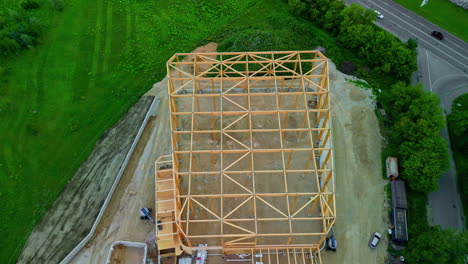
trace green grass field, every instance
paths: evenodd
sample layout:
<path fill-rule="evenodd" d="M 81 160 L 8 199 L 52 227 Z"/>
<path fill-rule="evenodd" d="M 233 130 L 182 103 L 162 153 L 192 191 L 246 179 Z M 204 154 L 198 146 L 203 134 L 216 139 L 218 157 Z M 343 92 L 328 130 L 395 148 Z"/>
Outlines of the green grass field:
<path fill-rule="evenodd" d="M 351 52 L 339 47 L 331 36 L 313 26 L 310 22 L 293 17 L 289 12 L 286 1 L 280 0 L 255 1 L 251 0 L 161 0 L 157 1 L 105 0 L 67 0 L 64 12 L 56 12 L 43 0 L 40 9 L 30 11 L 45 24 L 45 33 L 39 46 L 14 57 L 0 61 L 0 113 L 0 195 L 2 206 L 0 213 L 0 234 L 1 238 L 0 257 L 3 263 L 14 263 L 28 235 L 54 201 L 81 163 L 85 160 L 104 131 L 115 123 L 151 85 L 165 75 L 165 62 L 174 52 L 189 52 L 197 46 L 210 41 L 221 42 L 221 50 L 243 49 L 256 50 L 267 49 L 282 50 L 314 49 L 317 45 L 327 46 L 327 56 L 338 62 L 345 60 L 358 61 Z M 0 7 L 5 9 L 18 3 L 12 0 L 0 0 Z M 258 45 L 240 41 L 245 36 L 261 40 Z"/>
<path fill-rule="evenodd" d="M 452 3 L 447 0 L 429 0 L 425 6 L 421 7 L 422 0 L 393 0 L 396 2 L 418 14 L 437 25 L 441 27 L 462 39 L 468 42 L 468 11 Z"/>
<path fill-rule="evenodd" d="M 79 166 L 85 160 L 104 131 L 116 122 L 137 99 L 157 80 L 165 76 L 165 62 L 174 52 L 189 52 L 201 41 L 216 33 L 229 22 L 254 4 L 253 0 L 235 1 L 184 1 L 70 0 L 62 13 L 54 11 L 46 5 L 32 12 L 47 26 L 40 46 L 19 56 L 0 61 L 6 76 L 0 85 L 0 179 L 2 208 L 0 218 L 0 234 L 1 238 L 0 257 L 3 263 L 13 263 L 17 257 L 27 236 Z M 4 1 L 0 7 L 13 3 Z"/>
<path fill-rule="evenodd" d="M 464 210 L 465 219 L 466 219 L 468 219 L 468 131 L 461 135 L 455 135 L 452 130 L 456 124 L 454 124 L 448 120 L 450 138 L 452 151 L 453 151 L 453 156 L 456 166 L 459 189 Z M 458 111 L 468 111 L 468 94 L 463 94 L 455 99 L 452 104 L 452 113 Z M 465 220 L 465 224 L 468 230 L 468 221 Z"/>

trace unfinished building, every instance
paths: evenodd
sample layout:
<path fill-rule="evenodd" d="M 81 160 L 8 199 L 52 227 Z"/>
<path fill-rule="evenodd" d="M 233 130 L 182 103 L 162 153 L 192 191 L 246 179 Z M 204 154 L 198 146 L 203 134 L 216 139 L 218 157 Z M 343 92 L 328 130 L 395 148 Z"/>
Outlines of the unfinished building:
<path fill-rule="evenodd" d="M 227 261 L 239 261 L 239 256 L 245 257 L 241 261 L 256 263 L 321 263 L 320 250 L 335 221 L 334 177 L 328 72 L 328 62 L 325 56 L 317 51 L 281 52 L 179 53 L 171 57 L 167 64 L 172 146 L 172 154 L 160 157 L 156 162 L 156 241 L 161 258 L 181 256 L 184 252 L 192 255 L 198 250 L 205 250 L 213 256 L 209 263 L 223 263 Z"/>

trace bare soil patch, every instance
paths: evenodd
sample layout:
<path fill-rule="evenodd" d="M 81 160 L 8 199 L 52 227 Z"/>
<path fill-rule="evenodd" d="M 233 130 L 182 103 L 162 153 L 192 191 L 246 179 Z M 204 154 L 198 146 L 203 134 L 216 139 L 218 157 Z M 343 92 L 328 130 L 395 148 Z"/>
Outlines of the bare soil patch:
<path fill-rule="evenodd" d="M 143 258 L 144 258 L 144 250 L 141 248 L 128 247 L 123 245 L 117 245 L 114 249 L 110 258 L 110 264 L 136 264 L 141 263 Z"/>
<path fill-rule="evenodd" d="M 356 263 L 367 264 L 385 263 L 387 243 L 387 231 L 388 221 L 387 212 L 388 205 L 386 199 L 384 188 L 386 182 L 381 177 L 381 137 L 377 119 L 374 113 L 374 104 L 371 98 L 371 92 L 360 88 L 351 83 L 344 80 L 344 78 L 353 79 L 354 77 L 345 75 L 330 67 L 331 83 L 330 88 L 334 138 L 337 219 L 335 227 L 335 234 L 338 241 L 338 249 L 336 253 L 327 252 L 322 254 L 323 263 Z M 370 249 L 367 244 L 371 236 L 376 231 L 384 235 L 378 249 Z"/>

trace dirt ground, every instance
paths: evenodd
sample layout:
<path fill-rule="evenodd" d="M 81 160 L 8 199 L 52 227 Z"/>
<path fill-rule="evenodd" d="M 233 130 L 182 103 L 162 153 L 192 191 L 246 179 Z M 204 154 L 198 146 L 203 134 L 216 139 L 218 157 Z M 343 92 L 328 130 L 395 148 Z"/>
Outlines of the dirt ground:
<path fill-rule="evenodd" d="M 223 176 L 215 174 L 182 175 L 181 180 L 181 194 L 248 194 L 247 190 L 258 193 L 284 193 L 318 192 L 317 176 L 314 172 L 304 173 L 288 173 L 286 186 L 283 173 L 272 173 L 238 174 L 225 173 L 245 188 L 241 188 Z M 264 203 L 257 199 L 254 210 L 252 202 L 237 208 L 246 198 L 207 198 L 197 197 L 196 200 L 217 215 L 225 215 L 237 207 L 231 218 L 253 219 L 255 211 L 258 218 L 273 218 L 281 216 Z M 252 138 L 252 149 L 281 149 L 281 141 L 284 147 L 299 148 L 312 148 L 312 143 L 308 133 L 302 133 L 299 139 L 297 132 L 285 132 L 282 140 L 278 132 L 254 132 Z M 219 171 L 221 167 L 225 168 L 243 156 L 241 153 L 232 154 L 224 153 L 222 157 L 218 154 L 193 154 L 192 171 Z M 252 120 L 252 128 L 279 128 L 278 117 L 285 128 L 299 128 L 304 117 L 303 114 L 291 114 L 286 118 L 284 114 L 264 115 L 253 115 Z M 221 133 L 215 133 L 215 140 L 210 132 L 194 137 L 193 148 L 197 150 L 216 149 L 243 149 L 240 145 L 225 135 L 221 137 Z M 283 169 L 281 153 L 254 153 L 253 160 L 256 170 Z M 279 221 L 257 221 L 258 234 L 281 233 L 290 233 L 288 219 Z M 221 234 L 221 222 L 197 223 L 191 222 L 188 235 Z M 310 220 L 308 221 L 293 221 L 291 226 L 294 233 L 319 233 L 323 231 L 322 220 Z M 195 117 L 197 127 L 209 130 L 213 119 L 216 127 L 220 127 L 222 121 L 224 128 L 240 116 L 213 117 L 209 116 L 203 117 Z M 252 96 L 251 100 L 252 110 L 276 109 L 276 95 L 272 92 L 271 95 L 259 96 Z M 263 199 L 285 214 L 288 214 L 288 203 L 293 205 L 294 197 L 275 197 L 263 197 Z M 293 170 L 305 169 L 310 151 L 293 153 L 292 160 L 288 169 Z M 208 220 L 213 219 L 213 215 L 195 203 L 190 219 L 195 220 Z M 257 245 L 270 245 L 286 243 L 288 237 L 278 236 L 276 237 L 261 237 L 257 239 Z M 321 236 L 297 236 L 290 242 L 297 244 L 317 243 Z M 282 109 L 294 109 L 296 95 L 283 95 L 281 105 Z M 220 238 L 196 239 L 192 238 L 191 243 L 195 245 L 205 243 L 211 246 L 221 246 Z M 250 170 L 250 154 L 236 163 L 230 170 Z M 178 142 L 180 150 L 190 150 L 191 134 L 181 134 Z M 195 102 L 195 109 L 208 112 L 215 111 L 210 98 L 205 101 L 200 99 L 200 106 Z M 191 118 L 178 116 L 180 131 L 190 131 L 192 125 Z M 245 144 L 250 145 L 249 133 L 229 132 L 230 136 Z M 180 154 L 180 171 L 189 171 L 190 154 Z M 191 111 L 191 99 L 175 103 L 179 112 Z M 230 222 L 255 233 L 255 225 L 254 221 L 243 222 L 236 221 Z M 242 118 L 228 129 L 244 129 L 248 127 L 247 118 Z M 313 213 L 306 210 L 298 213 L 298 217 L 316 216 L 320 218 L 320 210 L 317 206 Z M 305 101 L 301 95 L 297 101 L 297 109 L 307 109 L 306 102 L 313 99 L 311 94 Z M 296 209 L 300 208 L 309 201 L 310 196 L 301 196 L 297 201 Z M 238 107 L 225 101 L 222 107 L 223 111 L 234 111 Z M 223 229 L 224 233 L 238 234 L 242 232 L 224 224 Z M 246 98 L 237 96 L 230 99 L 246 107 Z M 310 113 L 310 122 L 312 127 L 316 124 L 317 113 Z M 291 154 L 285 154 L 286 163 Z M 313 132 L 313 137 L 317 137 L 317 132 Z M 220 185 L 224 181 L 222 192 Z M 183 213 L 181 217 L 185 218 L 187 214 Z M 235 237 L 224 241 L 235 240 Z M 181 200 L 182 205 L 186 199 Z M 312 170 L 314 165 L 309 165 Z"/>
<path fill-rule="evenodd" d="M 337 218 L 335 226 L 335 234 L 338 241 L 338 249 L 336 253 L 326 252 L 322 254 L 322 263 L 349 263 L 372 264 L 385 263 L 386 255 L 388 221 L 387 210 L 388 206 L 384 189 L 385 183 L 381 175 L 381 138 L 377 119 L 373 111 L 372 101 L 369 97 L 370 91 L 363 90 L 344 80 L 344 78 L 352 78 L 336 71 L 330 67 L 330 77 L 331 83 L 330 87 L 334 136 Z M 382 233 L 384 238 L 377 249 L 369 249 L 368 242 L 375 231 Z"/>
<path fill-rule="evenodd" d="M 114 249 L 110 258 L 111 262 L 108 264 L 140 264 L 145 257 L 144 254 L 144 250 L 141 248 L 134 248 L 121 245 L 117 245 Z"/>
<path fill-rule="evenodd" d="M 140 220 L 140 215 L 139 210 L 143 207 L 154 207 L 155 192 L 154 185 L 154 163 L 160 155 L 169 154 L 170 139 L 169 118 L 168 114 L 159 114 L 151 118 L 146 127 L 140 139 L 121 180 L 97 229 L 95 235 L 90 241 L 85 248 L 81 250 L 75 258 L 69 263 L 105 263 L 111 245 L 116 241 L 133 241 L 142 242 L 149 237 L 149 235 L 154 228 L 154 224 L 147 220 Z M 167 90 L 159 89 L 155 94 L 161 102 L 157 111 L 163 113 L 168 110 Z"/>
<path fill-rule="evenodd" d="M 138 101 L 118 123 L 105 132 L 88 159 L 80 167 L 52 207 L 45 215 L 29 237 L 19 258 L 18 263 L 57 263 L 65 257 L 89 232 L 125 158 L 152 102 L 153 97 L 145 97 Z"/>

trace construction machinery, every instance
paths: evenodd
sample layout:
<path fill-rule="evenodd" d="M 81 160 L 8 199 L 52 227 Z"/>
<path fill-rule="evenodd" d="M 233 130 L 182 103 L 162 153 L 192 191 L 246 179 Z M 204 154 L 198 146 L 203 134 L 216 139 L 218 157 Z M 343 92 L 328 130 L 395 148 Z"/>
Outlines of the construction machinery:
<path fill-rule="evenodd" d="M 334 228 L 332 227 L 330 232 L 331 234 L 329 238 L 327 239 L 328 241 L 328 249 L 334 252 L 336 252 L 337 246 L 337 242 L 334 235 Z"/>
<path fill-rule="evenodd" d="M 141 208 L 140 211 L 140 218 L 143 219 L 147 219 L 151 221 L 155 224 L 156 224 L 156 221 L 150 216 L 150 212 L 153 210 L 150 208 Z"/>

